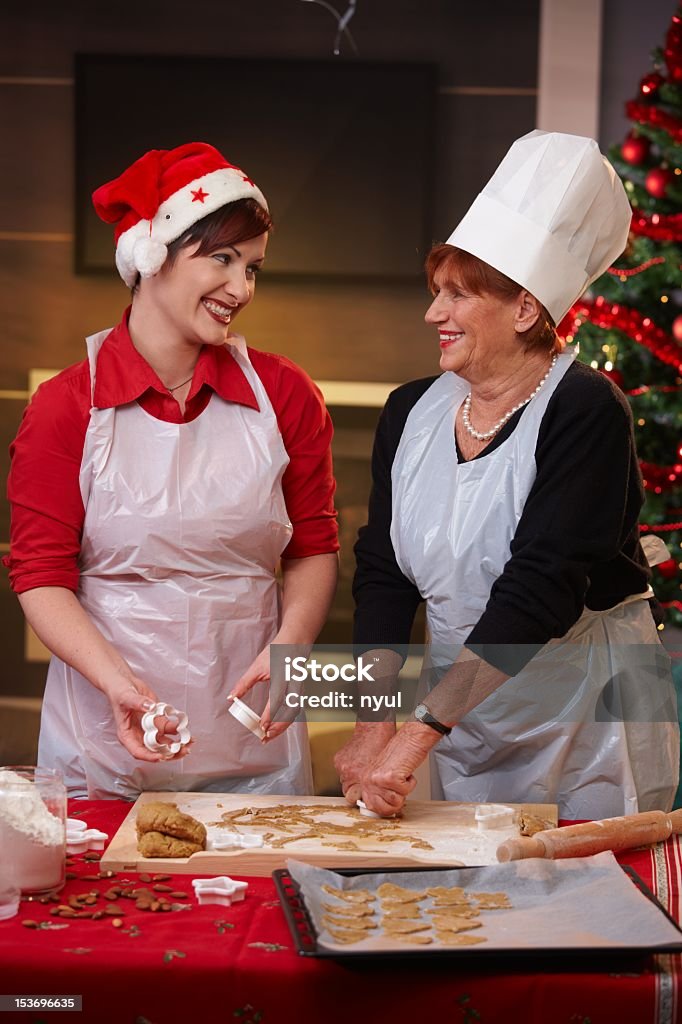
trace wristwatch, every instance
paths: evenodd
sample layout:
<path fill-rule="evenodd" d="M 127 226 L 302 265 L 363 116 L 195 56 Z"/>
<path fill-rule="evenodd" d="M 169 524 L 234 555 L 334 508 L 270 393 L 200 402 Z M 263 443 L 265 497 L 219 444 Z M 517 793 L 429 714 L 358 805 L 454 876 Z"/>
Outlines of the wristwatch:
<path fill-rule="evenodd" d="M 427 725 L 444 736 L 448 735 L 452 732 L 452 728 L 445 725 L 432 716 L 428 708 L 424 703 L 420 703 L 415 707 L 414 714 L 415 719 L 421 723 Z"/>

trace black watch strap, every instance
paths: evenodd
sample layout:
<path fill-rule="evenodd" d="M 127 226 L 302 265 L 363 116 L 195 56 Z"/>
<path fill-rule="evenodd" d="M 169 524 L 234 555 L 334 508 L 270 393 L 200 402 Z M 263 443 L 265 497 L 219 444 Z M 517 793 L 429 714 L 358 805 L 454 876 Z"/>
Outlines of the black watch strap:
<path fill-rule="evenodd" d="M 443 724 L 434 717 L 430 712 L 428 707 L 422 703 L 417 705 L 414 712 L 415 720 L 430 727 L 442 735 L 447 737 L 452 732 L 452 728 Z"/>

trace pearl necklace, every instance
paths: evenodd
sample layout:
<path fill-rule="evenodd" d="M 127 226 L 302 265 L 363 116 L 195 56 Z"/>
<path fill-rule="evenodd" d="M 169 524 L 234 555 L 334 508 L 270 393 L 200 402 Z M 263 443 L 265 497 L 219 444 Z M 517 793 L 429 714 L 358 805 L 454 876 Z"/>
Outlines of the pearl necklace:
<path fill-rule="evenodd" d="M 557 360 L 557 354 L 555 353 L 551 361 L 549 368 L 533 392 L 524 400 L 516 405 L 508 412 L 487 432 L 483 433 L 476 430 L 472 427 L 470 420 L 471 393 L 467 394 L 462 405 L 462 417 L 464 425 L 468 433 L 476 439 L 482 441 L 491 439 L 508 421 L 514 414 L 534 398 L 540 391 L 547 380 Z"/>

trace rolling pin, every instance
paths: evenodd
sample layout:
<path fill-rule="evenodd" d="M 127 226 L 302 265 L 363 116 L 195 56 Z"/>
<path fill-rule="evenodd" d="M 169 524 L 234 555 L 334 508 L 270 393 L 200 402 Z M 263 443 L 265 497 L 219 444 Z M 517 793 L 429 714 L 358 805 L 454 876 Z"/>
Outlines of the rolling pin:
<path fill-rule="evenodd" d="M 532 837 L 523 837 L 508 839 L 498 847 L 496 854 L 498 862 L 504 862 L 535 857 L 551 859 L 586 856 L 609 850 L 615 852 L 665 840 L 673 834 L 682 834 L 682 809 L 671 812 L 652 811 L 626 816 L 622 816 L 538 832 Z"/>

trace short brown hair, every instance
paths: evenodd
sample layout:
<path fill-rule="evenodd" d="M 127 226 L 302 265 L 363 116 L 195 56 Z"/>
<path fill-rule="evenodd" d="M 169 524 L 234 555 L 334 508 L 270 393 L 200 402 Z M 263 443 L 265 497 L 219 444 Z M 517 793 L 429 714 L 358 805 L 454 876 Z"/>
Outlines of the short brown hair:
<path fill-rule="evenodd" d="M 166 264 L 170 269 L 181 250 L 199 242 L 199 247 L 193 255 L 198 257 L 210 254 L 220 247 L 251 239 L 271 230 L 273 221 L 269 213 L 254 198 L 244 198 L 225 205 L 194 223 L 178 238 L 169 244 Z"/>
<path fill-rule="evenodd" d="M 448 279 L 452 278 L 461 284 L 465 290 L 475 295 L 491 294 L 501 300 L 513 300 L 524 287 L 472 254 L 448 244 L 435 244 L 427 256 L 425 267 L 430 291 L 435 294 L 434 278 L 438 271 L 443 271 Z M 540 303 L 540 315 L 537 322 L 527 331 L 519 334 L 522 345 L 526 351 L 536 350 L 561 351 L 562 344 L 556 332 L 554 322 L 545 307 Z"/>

